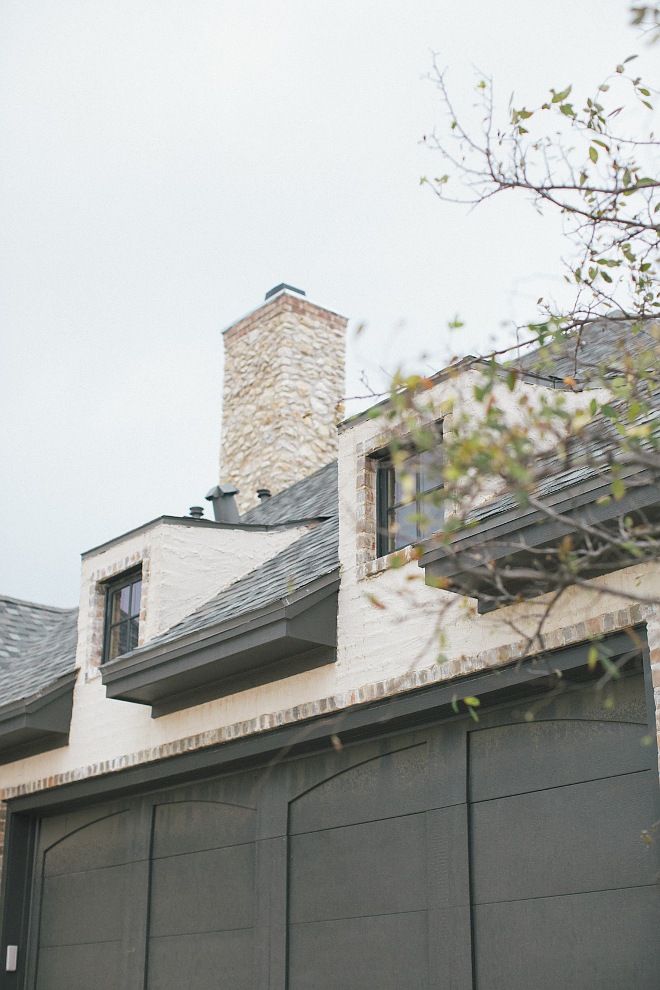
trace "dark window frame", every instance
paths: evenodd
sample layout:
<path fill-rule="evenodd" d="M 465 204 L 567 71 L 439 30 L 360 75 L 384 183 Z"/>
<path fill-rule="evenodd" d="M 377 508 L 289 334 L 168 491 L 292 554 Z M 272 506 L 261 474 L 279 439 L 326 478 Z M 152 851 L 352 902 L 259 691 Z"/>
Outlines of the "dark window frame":
<path fill-rule="evenodd" d="M 104 623 L 103 632 L 103 646 L 101 663 L 105 664 L 136 648 L 138 644 L 140 607 L 142 594 L 142 565 L 124 573 L 106 584 L 105 589 Z M 130 630 L 131 626 L 137 618 L 137 634 L 134 645 L 130 643 L 130 634 L 128 648 L 119 652 L 112 656 L 112 632 L 124 625 Z M 129 610 L 126 614 L 127 618 L 112 622 L 112 605 L 115 594 L 124 590 L 126 588 L 130 588 L 129 601 Z M 136 612 L 133 607 L 134 594 L 133 589 L 139 583 L 140 591 L 139 603 Z"/>
<path fill-rule="evenodd" d="M 430 504 L 426 496 L 443 488 L 443 481 L 425 488 L 421 487 L 423 472 L 421 468 L 414 468 L 416 483 L 415 498 L 410 501 L 395 501 L 396 471 L 412 473 L 410 465 L 395 466 L 392 462 L 389 447 L 370 456 L 377 462 L 376 489 L 376 556 L 379 558 L 407 547 L 417 545 L 430 537 L 434 531 L 421 524 L 425 506 Z M 411 508 L 412 514 L 416 516 L 416 537 L 414 541 L 398 539 L 393 526 L 397 510 L 405 507 Z M 416 451 L 413 442 L 402 440 L 401 447 L 410 449 L 410 457 L 412 461 L 416 456 L 423 456 L 424 451 Z M 433 425 L 438 433 L 438 445 L 442 446 L 443 432 L 443 420 L 438 420 Z"/>

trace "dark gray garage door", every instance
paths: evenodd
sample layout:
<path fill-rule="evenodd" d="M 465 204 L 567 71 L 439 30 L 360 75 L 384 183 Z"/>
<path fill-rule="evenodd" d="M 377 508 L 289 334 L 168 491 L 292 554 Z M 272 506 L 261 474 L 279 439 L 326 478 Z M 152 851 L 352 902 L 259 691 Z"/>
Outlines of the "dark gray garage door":
<path fill-rule="evenodd" d="M 657 990 L 660 970 L 660 903 L 657 844 L 648 848 L 639 835 L 657 816 L 657 773 L 641 740 L 647 730 L 642 678 L 633 675 L 613 688 L 614 707 L 607 709 L 592 691 L 580 691 L 541 706 L 528 722 L 529 703 L 485 713 L 478 724 L 460 719 L 315 755 L 283 760 L 270 767 L 42 820 L 32 924 L 34 934 L 28 990 L 388 990 L 550 990 Z"/>

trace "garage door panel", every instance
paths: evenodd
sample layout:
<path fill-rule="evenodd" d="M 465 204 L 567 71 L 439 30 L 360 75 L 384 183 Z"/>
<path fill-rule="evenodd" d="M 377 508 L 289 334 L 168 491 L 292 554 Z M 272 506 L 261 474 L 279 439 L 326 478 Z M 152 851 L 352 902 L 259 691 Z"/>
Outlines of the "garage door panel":
<path fill-rule="evenodd" d="M 289 941 L 290 972 L 288 990 L 394 990 L 428 990 L 428 972 L 427 920 L 425 911 L 405 914 L 291 925 Z"/>
<path fill-rule="evenodd" d="M 208 801 L 180 801 L 157 806 L 154 810 L 153 858 L 157 858 L 248 842 L 255 837 L 255 810 L 247 807 Z"/>
<path fill-rule="evenodd" d="M 243 845 L 155 860 L 152 867 L 150 934 L 156 936 L 244 928 L 252 925 L 254 892 L 254 844 Z"/>
<path fill-rule="evenodd" d="M 44 875 L 49 876 L 70 873 L 123 864 L 127 861 L 129 850 L 129 813 L 125 812 L 109 815 L 91 823 L 76 827 L 71 833 L 54 844 L 47 852 L 44 859 Z M 67 816 L 66 825 L 71 824 L 71 819 L 75 820 L 74 816 Z"/>
<path fill-rule="evenodd" d="M 121 990 L 119 977 L 121 948 L 120 942 L 102 942 L 71 946 L 45 948 L 40 951 L 36 990 Z"/>
<path fill-rule="evenodd" d="M 292 922 L 314 921 L 426 909 L 426 824 L 423 814 L 293 836 L 290 840 L 290 917 Z"/>
<path fill-rule="evenodd" d="M 153 939 L 150 944 L 147 986 L 148 990 L 252 990 L 253 951 L 254 947 L 252 931 L 238 931 L 189 935 Z"/>
<path fill-rule="evenodd" d="M 68 875 L 46 878 L 43 885 L 40 936 L 42 946 L 58 946 L 121 939 L 125 889 L 128 867 L 119 866 Z"/>
<path fill-rule="evenodd" d="M 550 788 L 611 775 L 634 772 L 649 769 L 648 749 L 641 745 L 641 739 L 647 730 L 636 724 L 610 722 L 554 720 L 534 723 L 522 723 L 474 731 L 470 735 L 470 797 L 474 802 L 542 788 Z"/>
<path fill-rule="evenodd" d="M 424 743 L 396 752 L 385 754 L 335 774 L 291 803 L 289 828 L 290 834 L 311 831 L 422 811 L 437 801 L 443 803 L 442 774 L 433 775 L 429 773 L 428 748 Z"/>
<path fill-rule="evenodd" d="M 657 886 L 477 906 L 474 911 L 477 983 L 479 990 L 502 990 L 508 988 L 543 990 L 622 990 L 658 990 L 657 938 L 660 927 L 660 898 Z"/>
<path fill-rule="evenodd" d="M 473 898 L 476 903 L 563 894 L 648 883 L 654 868 L 646 845 L 640 838 L 640 832 L 653 821 L 654 812 L 651 770 L 474 804 L 472 811 Z"/>

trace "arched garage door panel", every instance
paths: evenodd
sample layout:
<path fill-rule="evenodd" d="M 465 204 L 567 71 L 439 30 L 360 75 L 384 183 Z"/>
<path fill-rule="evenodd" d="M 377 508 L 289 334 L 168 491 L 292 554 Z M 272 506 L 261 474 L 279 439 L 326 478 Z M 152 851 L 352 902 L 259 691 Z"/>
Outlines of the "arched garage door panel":
<path fill-rule="evenodd" d="M 652 927 L 660 925 L 660 899 L 653 879 L 655 859 L 639 836 L 654 821 L 654 772 L 648 769 L 648 751 L 640 744 L 644 728 L 628 723 L 548 720 L 542 723 L 503 726 L 471 732 L 470 744 L 471 809 L 470 814 L 471 868 L 476 980 L 479 990 L 533 986 L 539 990 L 634 987 L 641 990 L 657 988 L 658 953 Z"/>
<path fill-rule="evenodd" d="M 62 839 L 44 853 L 39 925 L 40 945 L 37 963 L 37 990 L 114 990 L 121 987 L 124 921 L 135 865 L 130 862 L 130 849 L 128 811 L 106 817 L 77 830 Z"/>
<path fill-rule="evenodd" d="M 428 805 L 429 772 L 427 746 L 419 745 L 367 761 L 329 779 L 292 802 L 290 813 L 289 868 L 289 990 L 337 990 L 401 990 L 402 986 L 414 990 L 428 986 L 428 891 L 427 812 L 409 811 Z"/>
<path fill-rule="evenodd" d="M 252 973 L 255 877 L 255 812 L 252 808 L 202 801 L 186 801 L 161 805 L 154 808 L 153 849 L 149 923 L 148 990 L 242 990 L 252 987 Z"/>

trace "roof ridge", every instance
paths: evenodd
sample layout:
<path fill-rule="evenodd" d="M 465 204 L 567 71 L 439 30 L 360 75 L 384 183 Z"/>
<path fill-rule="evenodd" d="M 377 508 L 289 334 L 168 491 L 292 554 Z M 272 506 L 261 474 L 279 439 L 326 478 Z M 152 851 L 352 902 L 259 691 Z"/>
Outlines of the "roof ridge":
<path fill-rule="evenodd" d="M 47 605 L 26 600 L 15 598 L 11 596 L 0 593 L 0 601 L 4 601 L 9 603 L 56 613 L 68 613 L 76 610 L 78 606 L 67 608 Z"/>

